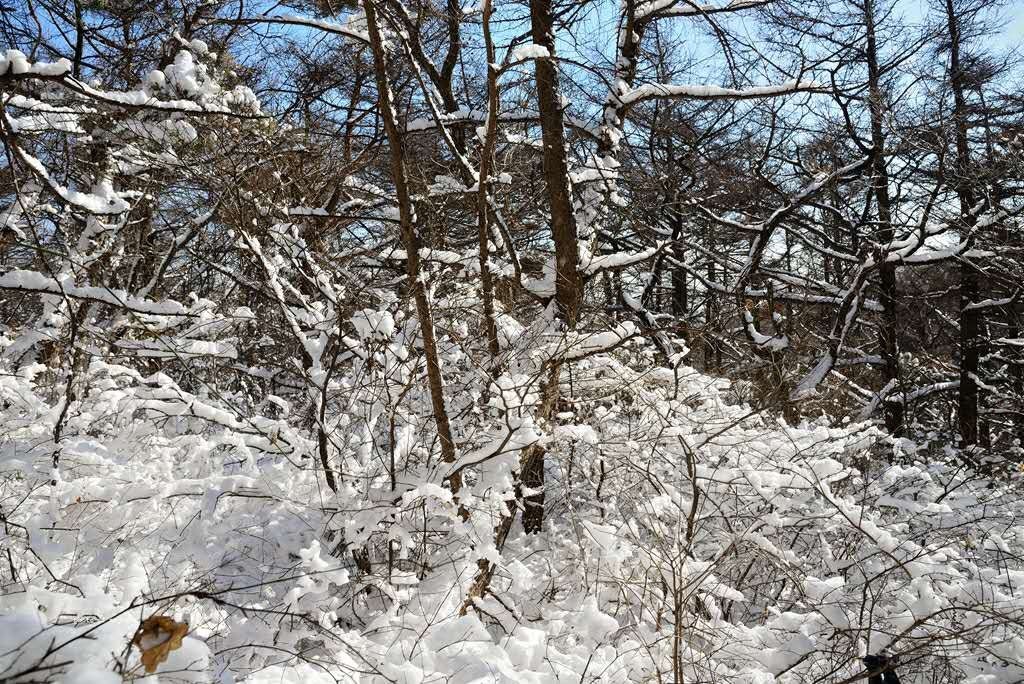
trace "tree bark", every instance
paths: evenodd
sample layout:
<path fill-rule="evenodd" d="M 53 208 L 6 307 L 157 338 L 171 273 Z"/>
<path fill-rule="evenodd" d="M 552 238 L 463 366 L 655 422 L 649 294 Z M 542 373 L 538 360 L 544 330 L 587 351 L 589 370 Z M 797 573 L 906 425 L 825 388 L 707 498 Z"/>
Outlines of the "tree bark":
<path fill-rule="evenodd" d="M 485 332 L 489 350 L 492 360 L 496 360 L 500 352 L 494 315 L 494 285 L 489 263 L 489 190 L 488 185 L 497 137 L 497 122 L 499 114 L 498 76 L 494 44 L 491 36 L 490 23 L 493 10 L 492 0 L 485 0 L 483 7 L 482 25 L 487 61 L 488 113 L 485 130 L 485 139 L 480 161 L 477 197 L 478 225 L 478 253 L 481 281 L 481 295 Z"/>
<path fill-rule="evenodd" d="M 863 7 L 867 38 L 866 56 L 868 69 L 871 135 L 873 151 L 872 170 L 878 217 L 877 243 L 888 244 L 894 239 L 892 220 L 892 205 L 889 189 L 889 176 L 886 155 L 886 138 L 884 128 L 885 101 L 882 89 L 876 38 L 875 9 L 875 0 L 865 0 Z M 878 256 L 883 260 L 880 265 L 880 300 L 884 308 L 879 334 L 880 349 L 883 362 L 883 387 L 894 381 L 899 382 L 899 349 L 897 304 L 898 296 L 895 264 L 885 261 L 888 249 Z M 887 400 L 884 404 L 884 414 L 887 428 L 893 435 L 900 435 L 903 427 L 903 402 Z"/>
<path fill-rule="evenodd" d="M 547 47 L 552 59 L 536 59 L 536 86 L 543 146 L 543 169 L 548 195 L 552 235 L 555 246 L 556 268 L 556 298 L 558 314 L 568 329 L 575 329 L 582 300 L 583 282 L 578 266 L 579 258 L 577 234 L 572 208 L 571 190 L 569 186 L 564 131 L 564 117 L 560 99 L 554 42 L 552 4 L 550 0 L 531 0 L 530 6 L 533 43 Z"/>
<path fill-rule="evenodd" d="M 958 424 L 962 447 L 968 448 L 978 443 L 979 392 L 976 379 L 979 368 L 979 339 L 981 328 L 981 309 L 968 307 L 976 301 L 979 290 L 978 268 L 969 257 L 962 255 L 960 275 L 960 379 L 958 399 Z M 953 121 L 957 162 L 955 169 L 961 218 L 960 223 L 963 236 L 971 246 L 976 219 L 973 209 L 975 198 L 970 176 L 972 170 L 967 131 L 967 110 L 964 92 L 964 76 L 960 59 L 961 37 L 958 18 L 953 0 L 945 0 L 950 54 L 950 83 L 954 101 Z"/>
<path fill-rule="evenodd" d="M 542 159 L 555 253 L 555 315 L 567 331 L 576 327 L 583 296 L 583 279 L 579 269 L 579 251 L 565 148 L 563 111 L 559 99 L 558 75 L 555 61 L 554 26 L 551 0 L 530 0 L 531 30 L 533 42 L 547 48 L 550 58 L 535 60 L 537 94 L 543 145 Z M 529 534 L 542 531 L 544 516 L 544 472 L 545 450 L 537 445 L 524 450 L 520 458 L 520 483 L 537 493 L 522 497 L 524 530 Z M 547 421 L 553 417 L 557 405 L 561 363 L 553 359 L 542 387 L 542 399 L 537 411 L 537 419 Z M 476 599 L 483 597 L 488 590 L 497 565 L 482 558 L 478 563 L 479 568 L 460 612 L 464 614 Z M 510 531 L 515 511 L 501 518 L 495 530 L 495 546 L 500 552 Z"/>
<path fill-rule="evenodd" d="M 535 59 L 537 95 L 543 146 L 542 160 L 550 213 L 552 236 L 555 247 L 556 315 L 566 330 L 575 330 L 582 302 L 584 282 L 579 269 L 579 248 L 568 175 L 564 130 L 564 116 L 560 98 L 557 65 L 555 61 L 554 23 L 551 0 L 530 0 L 531 32 L 534 43 L 546 47 L 551 58 Z M 521 476 L 523 486 L 540 492 L 524 497 L 523 521 L 527 533 L 539 532 L 543 525 L 544 454 L 541 448 L 535 447 L 528 450 Z M 549 398 L 542 403 L 539 419 L 550 420 L 555 411 L 561 367 L 560 361 L 551 364 L 544 393 Z"/>
<path fill-rule="evenodd" d="M 362 0 L 373 55 L 379 107 L 389 145 L 390 169 L 398 203 L 401 238 L 407 254 L 406 274 L 408 286 L 413 296 L 422 335 L 433 415 L 443 460 L 450 463 L 455 461 L 455 451 L 449 419 L 444 398 L 444 385 L 437 348 L 431 306 L 420 272 L 420 242 L 416 229 L 416 213 L 408 183 L 405 164 L 402 132 L 399 128 L 388 75 L 387 56 L 383 46 L 375 5 L 372 0 Z M 449 484 L 454 494 L 461 488 L 461 477 L 455 474 Z"/>

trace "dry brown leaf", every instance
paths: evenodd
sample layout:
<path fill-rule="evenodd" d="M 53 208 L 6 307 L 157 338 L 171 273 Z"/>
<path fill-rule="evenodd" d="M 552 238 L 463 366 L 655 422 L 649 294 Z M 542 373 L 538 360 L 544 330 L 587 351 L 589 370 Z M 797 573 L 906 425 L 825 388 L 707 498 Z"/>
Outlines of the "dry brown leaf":
<path fill-rule="evenodd" d="M 158 665 L 167 659 L 170 652 L 181 647 L 183 638 L 188 633 L 188 623 L 179 623 L 167 616 L 153 615 L 142 622 L 133 639 L 133 644 L 138 647 L 141 652 L 141 661 L 147 673 L 154 673 Z"/>

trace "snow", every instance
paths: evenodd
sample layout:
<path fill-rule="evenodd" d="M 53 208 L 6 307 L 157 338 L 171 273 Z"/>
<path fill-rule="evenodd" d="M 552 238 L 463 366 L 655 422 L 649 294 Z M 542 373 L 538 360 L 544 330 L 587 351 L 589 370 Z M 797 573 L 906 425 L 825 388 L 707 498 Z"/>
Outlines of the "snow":
<path fill-rule="evenodd" d="M 682 399 L 651 373 L 615 362 L 635 326 L 622 324 L 612 332 L 568 336 L 556 346 L 572 366 L 573 411 L 561 411 L 552 429 L 530 420 L 541 396 L 541 377 L 524 366 L 493 381 L 490 419 L 460 439 L 459 461 L 439 468 L 423 459 L 422 398 L 389 406 L 368 378 L 396 392 L 409 381 L 391 337 L 403 335 L 404 323 L 370 307 L 352 316 L 383 350 L 373 365 L 358 364 L 335 379 L 341 410 L 334 439 L 346 452 L 346 483 L 328 509 L 317 506 L 318 473 L 291 465 L 297 449 L 316 452 L 306 428 L 253 413 L 240 417 L 217 398 L 191 395 L 166 374 L 144 376 L 124 366 L 95 362 L 86 371 L 91 389 L 71 414 L 57 499 L 62 528 L 87 512 L 90 523 L 68 538 L 57 533 L 8 536 L 6 543 L 34 550 L 86 594 L 53 582 L 29 554 L 18 555 L 32 591 L 0 608 L 0 667 L 28 667 L 57 636 L 59 644 L 95 623 L 57 626 L 51 616 L 91 613 L 109 621 L 88 640 L 73 641 L 57 652 L 73 662 L 64 676 L 102 682 L 148 609 L 121 612 L 134 597 L 189 591 L 193 577 L 207 577 L 219 601 L 196 597 L 166 604 L 191 631 L 160 672 L 182 667 L 199 680 L 225 667 L 254 681 L 310 681 L 366 667 L 424 681 L 457 672 L 505 672 L 505 681 L 575 681 L 599 659 L 621 682 L 642 676 L 654 662 L 669 663 L 674 619 L 706 641 L 692 642 L 685 660 L 692 673 L 729 672 L 768 677 L 788 670 L 809 677 L 831 659 L 833 630 L 898 630 L 910 620 L 924 619 L 919 636 L 946 644 L 948 621 L 969 613 L 981 589 L 1017 606 L 1024 572 L 961 555 L 962 530 L 969 522 L 985 554 L 1016 553 L 1022 537 L 1001 513 L 977 497 L 1001 495 L 939 463 L 879 467 L 881 476 L 846 490 L 846 484 L 863 475 L 852 466 L 878 436 L 865 426 L 829 427 L 826 421 L 771 428 L 747 407 L 721 401 L 727 383 L 681 367 Z M 539 442 L 547 449 L 551 492 L 571 484 L 581 494 L 543 537 L 513 533 L 500 552 L 491 538 L 498 514 L 510 504 L 520 453 Z M 25 488 L 50 477 L 30 464 L 49 459 L 53 415 L 30 374 L 0 374 L 0 418 L 19 447 L 0 446 L 0 473 L 19 466 Z M 459 617 L 459 576 L 475 572 L 479 556 L 498 560 L 497 593 L 476 603 L 506 627 L 490 632 L 476 614 Z M 346 554 L 332 552 L 343 531 L 346 545 L 389 540 L 398 567 L 376 578 L 362 576 Z M 316 672 L 260 656 L 259 643 L 294 649 L 326 628 L 335 635 L 320 646 L 333 656 Z M 395 456 L 405 462 L 394 491 L 374 451 L 358 456 L 364 439 L 385 439 L 393 419 L 402 438 Z M 428 571 L 414 562 L 424 518 L 449 548 L 466 544 L 463 560 L 441 549 Z M 40 488 L 9 519 L 32 531 L 50 525 L 50 496 Z M 346 597 L 364 595 L 367 587 L 384 602 L 363 628 L 350 620 Z M 678 586 L 711 612 L 672 614 L 672 587 Z M 786 579 L 806 598 L 794 605 L 756 587 Z M 622 613 L 617 587 L 626 587 L 643 613 Z M 261 617 L 265 610 L 308 616 L 288 626 Z M 859 610 L 866 584 L 879 588 L 869 616 Z M 456 469 L 465 474 L 463 490 L 454 497 L 445 476 Z M 699 500 L 692 542 L 685 542 L 696 484 Z M 639 399 L 632 415 L 612 397 L 623 391 Z M 224 650 L 248 653 L 253 660 L 223 660 Z M 649 648 L 637 649 L 638 630 L 648 634 Z M 700 454 L 691 477 L 686 467 L 688 454 Z M 125 543 L 105 545 L 112 529 Z M 337 531 L 331 540 L 316 531 L 324 526 Z M 548 596 L 552 580 L 565 595 Z"/>
<path fill-rule="evenodd" d="M 40 180 L 64 200 L 92 214 L 118 214 L 127 210 L 130 206 L 125 199 L 115 194 L 108 183 L 98 185 L 92 193 L 85 193 L 70 189 L 61 185 L 51 178 L 50 173 L 40 160 L 19 148 L 17 152 L 22 161 L 30 167 Z"/>
<path fill-rule="evenodd" d="M 749 311 L 744 311 L 743 315 L 747 334 L 755 346 L 760 349 L 768 351 L 780 351 L 786 349 L 789 345 L 788 337 L 785 335 L 766 335 L 758 331 L 755 326 L 753 314 Z"/>
<path fill-rule="evenodd" d="M 24 53 L 15 49 L 8 49 L 3 57 L 0 57 L 0 76 L 7 74 L 25 76 L 59 77 L 71 71 L 72 65 L 69 59 L 62 58 L 55 62 L 30 62 Z"/>
<path fill-rule="evenodd" d="M 199 114 L 219 114 L 249 118 L 259 118 L 258 104 L 251 90 L 243 86 L 238 86 L 229 91 L 223 90 L 214 80 L 209 79 L 205 68 L 196 68 L 193 57 L 178 59 L 166 68 L 162 77 L 147 76 L 146 85 L 159 91 L 170 91 L 175 94 L 191 96 L 197 99 L 177 97 L 173 99 L 161 99 L 144 89 L 128 91 L 109 91 L 78 81 L 69 81 L 68 88 L 82 95 L 84 99 L 101 103 L 160 111 Z M 180 55 L 189 53 L 180 51 Z"/>
<path fill-rule="evenodd" d="M 281 15 L 258 15 L 248 19 L 252 23 L 260 23 L 290 25 L 316 29 L 328 33 L 342 36 L 364 44 L 369 43 L 369 38 L 366 32 L 360 26 L 360 20 L 354 15 L 347 24 L 343 24 L 327 20 L 317 19 L 291 14 L 283 14 Z"/>
<path fill-rule="evenodd" d="M 394 334 L 395 324 L 393 317 L 389 312 L 365 309 L 352 315 L 352 322 L 356 329 L 358 336 L 365 341 L 378 337 L 388 339 Z"/>
<path fill-rule="evenodd" d="M 637 19 L 641 19 L 656 15 L 663 17 L 699 15 L 741 10 L 763 4 L 762 0 L 732 0 L 722 5 L 703 4 L 687 0 L 683 3 L 676 0 L 649 0 L 638 5 L 633 13 Z"/>
<path fill-rule="evenodd" d="M 585 274 L 593 274 L 601 271 L 622 268 L 646 261 L 662 250 L 667 243 L 663 242 L 649 248 L 635 252 L 623 252 L 590 256 L 586 259 L 581 259 L 581 268 Z"/>
<path fill-rule="evenodd" d="M 551 57 L 548 48 L 542 45 L 534 44 L 528 44 L 516 47 L 513 51 L 510 57 L 511 61 L 515 62 L 539 59 L 546 59 Z"/>
<path fill-rule="evenodd" d="M 812 81 L 790 81 L 777 85 L 756 86 L 744 88 L 729 88 L 711 85 L 648 83 L 622 93 L 618 98 L 621 104 L 625 106 L 632 105 L 645 100 L 663 98 L 717 99 L 724 98 L 737 99 L 778 97 L 795 93 L 820 91 L 822 86 Z"/>
<path fill-rule="evenodd" d="M 626 321 L 607 331 L 592 333 L 572 333 L 560 336 L 546 346 L 545 351 L 553 358 L 577 359 L 612 350 L 620 346 L 638 335 L 638 327 L 631 321 Z"/>
<path fill-rule="evenodd" d="M 455 111 L 441 114 L 440 119 L 442 123 L 450 125 L 456 123 L 471 123 L 482 124 L 486 123 L 488 115 L 485 110 L 479 110 L 466 107 L 461 107 Z M 536 122 L 539 118 L 538 111 L 520 108 L 500 112 L 497 119 L 502 123 L 529 123 Z M 433 130 L 438 127 L 437 120 L 434 116 L 411 119 L 406 124 L 406 132 L 421 132 Z M 599 130 L 584 120 L 568 115 L 565 118 L 567 125 L 595 138 Z M 504 137 L 509 140 L 513 140 L 522 144 L 533 145 L 535 141 L 508 131 L 502 131 Z"/>
<path fill-rule="evenodd" d="M 146 314 L 177 316 L 188 315 L 189 311 L 181 304 L 173 301 L 155 302 L 140 299 L 129 295 L 125 291 L 91 286 L 79 286 L 68 280 L 59 281 L 38 272 L 15 269 L 0 275 L 0 290 L 16 290 L 85 299 Z"/>

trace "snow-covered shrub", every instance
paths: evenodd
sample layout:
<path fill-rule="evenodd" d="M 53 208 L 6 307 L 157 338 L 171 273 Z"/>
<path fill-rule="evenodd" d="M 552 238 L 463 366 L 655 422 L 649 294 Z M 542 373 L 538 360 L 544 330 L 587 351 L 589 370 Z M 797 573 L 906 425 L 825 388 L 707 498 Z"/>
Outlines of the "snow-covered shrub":
<path fill-rule="evenodd" d="M 94 362 L 83 379 L 88 390 L 68 414 L 59 480 L 51 484 L 52 431 L 58 411 L 42 397 L 30 371 L 3 374 L 2 496 L 10 577 L 22 589 L 3 602 L 4 677 L 39 674 L 69 682 L 139 674 L 138 650 L 128 646 L 142 619 L 158 613 L 190 625 L 183 647 L 159 669 L 161 679 L 221 680 L 230 675 L 289 681 L 335 676 L 357 681 L 637 681 L 838 682 L 863 672 L 859 657 L 884 650 L 899 656 L 901 676 L 942 670 L 961 682 L 1013 681 L 1022 675 L 1019 502 L 1010 485 L 972 479 L 948 464 L 919 459 L 901 442 L 891 465 L 864 457 L 886 441 L 873 427 L 786 426 L 723 399 L 727 384 L 689 369 L 631 368 L 625 352 L 592 355 L 574 364 L 574 407 L 552 431 L 540 429 L 507 404 L 460 423 L 469 447 L 454 468 L 464 468 L 464 488 L 455 502 L 421 419 L 429 404 L 408 389 L 408 346 L 367 337 L 377 356 L 375 367 L 355 365 L 337 383 L 354 393 L 345 421 L 343 484 L 333 497 L 305 464 L 315 452 L 313 435 L 287 421 L 240 415 L 214 397 L 192 396 L 164 374 L 145 377 L 123 366 Z M 492 532 L 512 498 L 518 452 L 538 441 L 548 450 L 549 517 L 544 534 L 527 536 L 516 523 L 501 550 Z M 487 592 L 467 607 L 465 598 L 483 557 L 499 564 Z M 457 345 L 445 345 L 447 360 L 456 364 Z"/>

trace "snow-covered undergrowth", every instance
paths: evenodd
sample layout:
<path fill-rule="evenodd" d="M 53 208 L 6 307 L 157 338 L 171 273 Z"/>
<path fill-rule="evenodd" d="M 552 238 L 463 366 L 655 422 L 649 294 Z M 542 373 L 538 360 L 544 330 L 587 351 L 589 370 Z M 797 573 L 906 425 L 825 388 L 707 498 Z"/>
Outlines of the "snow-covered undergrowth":
<path fill-rule="evenodd" d="M 634 343 L 579 358 L 563 371 L 558 425 L 535 425 L 537 352 L 527 353 L 493 384 L 471 371 L 454 334 L 443 343 L 459 459 L 453 466 L 439 461 L 415 349 L 415 325 L 384 313 L 360 312 L 360 336 L 345 374 L 332 379 L 328 424 L 339 483 L 337 495 L 325 488 L 308 419 L 287 401 L 272 396 L 255 403 L 241 391 L 185 390 L 186 382 L 94 360 L 77 375 L 82 391 L 67 410 L 55 472 L 53 433 L 64 399 L 43 366 L 5 367 L 0 375 L 0 480 L 5 588 L 0 610 L 0 679 L 106 683 L 145 675 L 132 639 L 144 618 L 160 614 L 188 624 L 189 633 L 148 681 L 363 682 L 843 682 L 864 676 L 860 657 L 885 651 L 898 656 L 902 681 L 1013 682 L 1024 677 L 1021 501 L 1012 484 L 967 479 L 962 471 L 864 426 L 829 427 L 824 420 L 793 427 L 725 400 L 727 383 L 689 370 L 637 364 Z M 514 500 L 515 471 L 524 446 L 545 447 L 547 512 L 543 533 L 527 536 L 517 521 L 502 549 L 493 532 Z M 484 597 L 466 601 L 483 558 L 499 563 Z M 457 469 L 464 478 L 457 502 L 446 484 Z M 531 338 L 520 329 L 506 331 L 508 340 Z"/>

